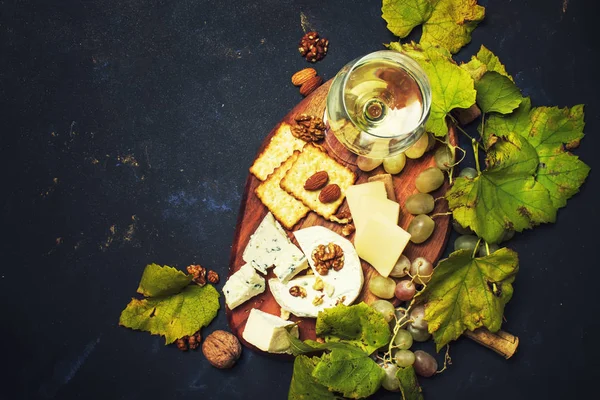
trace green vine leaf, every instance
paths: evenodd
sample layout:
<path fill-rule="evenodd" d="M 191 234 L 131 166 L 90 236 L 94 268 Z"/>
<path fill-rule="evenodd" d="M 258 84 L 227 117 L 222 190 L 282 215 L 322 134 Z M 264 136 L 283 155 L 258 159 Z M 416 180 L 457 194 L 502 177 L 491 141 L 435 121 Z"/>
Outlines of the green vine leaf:
<path fill-rule="evenodd" d="M 185 287 L 192 281 L 192 276 L 186 274 L 176 269 L 169 266 L 165 266 L 163 267 L 154 263 L 146 266 L 142 275 L 137 292 L 147 297 L 153 297 L 169 295 L 180 292 Z"/>
<path fill-rule="evenodd" d="M 500 330 L 505 305 L 511 299 L 513 291 L 512 283 L 519 269 L 517 253 L 507 248 L 502 248 L 487 256 L 479 258 L 472 258 L 472 252 L 467 250 L 460 250 L 451 254 L 447 259 L 441 261 L 436 268 L 430 282 L 426 286 L 422 294 L 426 300 L 425 318 L 428 322 L 428 328 L 434 339 L 438 351 L 451 341 L 456 339 L 466 330 L 474 330 L 480 327 L 485 327 L 492 332 Z"/>
<path fill-rule="evenodd" d="M 409 366 L 407 367 L 399 367 L 396 376 L 400 383 L 400 389 L 403 400 L 422 400 L 424 399 L 421 388 L 414 370 L 413 366 Z"/>
<path fill-rule="evenodd" d="M 478 5 L 476 0 L 383 0 L 382 17 L 388 24 L 388 29 L 400 38 L 404 38 L 418 25 L 423 25 L 423 32 L 419 43 L 443 47 L 452 53 L 456 53 L 465 45 L 471 41 L 471 33 L 485 16 L 485 8 Z"/>
<path fill-rule="evenodd" d="M 523 100 L 523 98 L 518 88 L 509 78 L 494 71 L 489 71 L 484 74 L 481 79 L 475 82 L 475 88 L 477 92 L 476 100 L 479 107 L 484 114 L 495 112 L 502 114 L 506 114 L 510 113 L 518 107 Z"/>
<path fill-rule="evenodd" d="M 341 399 L 341 397 L 335 395 L 328 390 L 326 386 L 319 384 L 312 374 L 316 366 L 322 359 L 316 357 L 310 358 L 301 354 L 295 358 L 292 378 L 288 394 L 288 400 L 320 400 Z"/>
<path fill-rule="evenodd" d="M 505 76 L 514 82 L 513 78 L 507 73 L 504 65 L 500 62 L 499 58 L 488 49 L 483 44 L 477 54 L 471 58 L 470 62 L 461 65 L 461 67 L 469 72 L 475 81 L 479 80 L 486 72 L 491 71 L 499 73 L 501 75 Z"/>

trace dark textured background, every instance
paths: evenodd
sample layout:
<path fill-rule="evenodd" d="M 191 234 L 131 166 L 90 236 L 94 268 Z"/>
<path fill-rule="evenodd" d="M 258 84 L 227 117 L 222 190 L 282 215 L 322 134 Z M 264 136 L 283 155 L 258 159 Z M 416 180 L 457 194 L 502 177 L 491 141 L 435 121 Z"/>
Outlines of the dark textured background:
<path fill-rule="evenodd" d="M 380 1 L 270 0 L 250 1 L 162 0 L 34 1 L 0 0 L 0 163 L 1 179 L 0 302 L 2 321 L 0 327 L 0 399 L 207 399 L 286 398 L 293 364 L 246 350 L 236 368 L 224 372 L 210 367 L 200 352 L 183 354 L 159 337 L 118 327 L 118 316 L 135 291 L 145 264 L 152 262 L 183 267 L 195 261 L 226 275 L 238 208 L 247 171 L 264 136 L 302 98 L 289 82 L 292 73 L 308 64 L 297 54 L 296 44 L 302 34 L 300 13 L 331 42 L 329 54 L 316 68 L 327 80 L 350 59 L 378 49 L 393 39 L 380 16 Z M 538 105 L 586 105 L 586 137 L 577 152 L 593 169 L 583 189 L 559 213 L 557 222 L 517 236 L 510 244 L 520 255 L 521 267 L 513 300 L 507 307 L 505 329 L 521 337 L 520 352 L 508 361 L 464 338 L 451 346 L 453 364 L 446 373 L 422 382 L 427 399 L 523 399 L 572 398 L 595 389 L 599 371 L 597 341 L 599 322 L 597 242 L 598 158 L 600 119 L 597 26 L 598 4 L 592 0 L 479 1 L 487 7 L 487 16 L 457 59 L 467 60 L 483 43 L 501 58 L 521 89 Z M 223 311 L 204 333 L 227 326 Z M 378 394 L 377 398 L 400 398 L 397 394 Z"/>

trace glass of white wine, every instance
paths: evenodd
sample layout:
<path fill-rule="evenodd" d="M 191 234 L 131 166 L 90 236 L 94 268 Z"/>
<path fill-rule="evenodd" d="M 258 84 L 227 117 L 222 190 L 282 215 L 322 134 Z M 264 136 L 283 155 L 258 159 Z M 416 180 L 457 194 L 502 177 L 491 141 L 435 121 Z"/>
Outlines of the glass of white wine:
<path fill-rule="evenodd" d="M 430 112 L 431 100 L 431 90 L 427 76 L 418 63 L 411 58 L 399 52 L 384 50 L 371 53 L 356 59 L 345 65 L 338 73 L 334 79 L 327 95 L 325 115 L 328 126 L 327 135 L 332 133 L 347 149 L 356 154 L 371 158 L 383 158 L 392 157 L 405 151 L 425 133 L 425 124 Z"/>

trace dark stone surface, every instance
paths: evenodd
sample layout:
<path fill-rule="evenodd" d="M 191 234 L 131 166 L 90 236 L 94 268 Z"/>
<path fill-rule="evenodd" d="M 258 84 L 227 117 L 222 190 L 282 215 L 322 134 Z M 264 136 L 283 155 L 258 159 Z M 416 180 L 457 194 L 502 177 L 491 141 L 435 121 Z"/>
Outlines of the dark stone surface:
<path fill-rule="evenodd" d="M 297 53 L 296 44 L 302 34 L 300 15 L 331 41 L 330 54 L 316 67 L 327 80 L 348 61 L 394 39 L 380 17 L 380 1 L 239 1 L 167 0 L 35 1 L 0 0 L 0 106 L 1 114 L 0 169 L 2 173 L 0 299 L 2 318 L 0 333 L 0 399 L 207 399 L 286 398 L 293 364 L 246 350 L 234 370 L 221 371 L 211 368 L 200 352 L 183 354 L 158 337 L 117 327 L 118 315 L 135 292 L 144 264 L 154 262 L 182 267 L 196 261 L 226 276 L 231 242 L 247 170 L 263 137 L 301 98 L 288 78 L 307 64 Z M 600 109 L 598 77 L 597 3 L 591 0 L 480 1 L 487 6 L 487 17 L 457 58 L 466 61 L 483 43 L 497 54 L 534 105 L 586 105 L 586 137 L 577 153 L 593 170 L 584 187 L 559 214 L 557 222 L 517 236 L 511 243 L 522 259 L 514 297 L 507 308 L 505 329 L 521 337 L 520 351 L 509 362 L 465 338 L 450 347 L 454 364 L 443 374 L 422 382 L 427 399 L 563 399 L 594 391 L 599 370 L 597 342 L 600 307 L 597 298 L 597 224 Z M 227 326 L 223 311 L 205 333 Z M 376 398 L 399 398 L 397 394 L 379 393 Z"/>

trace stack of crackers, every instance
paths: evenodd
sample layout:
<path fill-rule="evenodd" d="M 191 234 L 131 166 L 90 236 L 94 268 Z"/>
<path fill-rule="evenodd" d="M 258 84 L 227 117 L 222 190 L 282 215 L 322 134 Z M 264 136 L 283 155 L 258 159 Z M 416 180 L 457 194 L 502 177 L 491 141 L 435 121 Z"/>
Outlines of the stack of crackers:
<path fill-rule="evenodd" d="M 291 229 L 312 210 L 327 220 L 336 220 L 334 215 L 344 199 L 346 190 L 349 186 L 353 185 L 356 179 L 356 174 L 350 169 L 334 160 L 323 150 L 314 144 L 306 142 L 292 135 L 290 124 L 282 123 L 264 149 L 259 155 L 249 171 L 262 182 L 255 190 L 256 195 L 286 229 Z M 326 171 L 329 176 L 329 184 L 336 184 L 340 187 L 342 195 L 335 201 L 330 203 L 322 203 L 319 199 L 319 191 L 309 191 L 304 189 L 305 181 L 319 171 Z"/>

